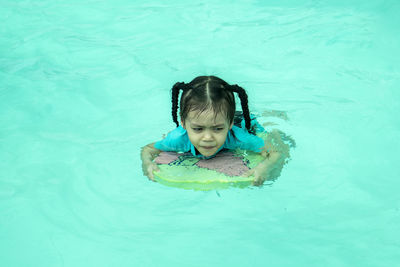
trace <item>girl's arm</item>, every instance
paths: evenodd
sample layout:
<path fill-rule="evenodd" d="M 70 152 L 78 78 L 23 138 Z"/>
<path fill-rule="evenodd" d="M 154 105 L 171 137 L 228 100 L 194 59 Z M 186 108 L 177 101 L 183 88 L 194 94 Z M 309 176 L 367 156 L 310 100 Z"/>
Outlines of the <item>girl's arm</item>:
<path fill-rule="evenodd" d="M 276 151 L 273 151 L 266 154 L 266 158 L 255 167 L 246 173 L 245 176 L 254 176 L 253 185 L 262 185 L 264 181 L 268 178 L 268 175 L 278 161 L 281 157 L 281 153 Z M 261 153 L 263 155 L 266 150 Z"/>
<path fill-rule="evenodd" d="M 283 164 L 277 164 L 284 162 L 284 155 L 288 155 L 288 147 L 282 140 L 278 131 L 274 130 L 269 134 L 265 140 L 263 150 L 261 153 L 261 155 L 266 158 L 255 167 L 246 173 L 245 176 L 254 176 L 253 185 L 262 185 L 265 180 L 271 177 L 271 171 L 278 167 L 283 167 Z"/>
<path fill-rule="evenodd" d="M 143 147 L 141 151 L 142 166 L 143 174 L 153 181 L 155 181 L 154 178 L 153 171 L 159 171 L 159 169 L 157 165 L 153 160 L 161 153 L 161 150 L 155 148 L 154 145 L 156 143 L 152 143 Z"/>

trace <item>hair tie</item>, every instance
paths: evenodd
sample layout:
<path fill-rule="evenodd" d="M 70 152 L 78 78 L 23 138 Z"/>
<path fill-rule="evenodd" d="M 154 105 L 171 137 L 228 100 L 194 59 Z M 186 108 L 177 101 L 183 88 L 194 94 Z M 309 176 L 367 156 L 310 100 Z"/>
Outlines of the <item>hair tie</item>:
<path fill-rule="evenodd" d="M 231 87 L 229 87 L 232 92 L 234 92 L 239 93 L 240 91 L 240 87 L 236 84 L 232 85 L 229 86 Z"/>
<path fill-rule="evenodd" d="M 173 87 L 175 87 L 175 88 L 184 90 L 184 89 L 186 86 L 184 82 L 178 82 L 176 83 L 175 83 Z"/>

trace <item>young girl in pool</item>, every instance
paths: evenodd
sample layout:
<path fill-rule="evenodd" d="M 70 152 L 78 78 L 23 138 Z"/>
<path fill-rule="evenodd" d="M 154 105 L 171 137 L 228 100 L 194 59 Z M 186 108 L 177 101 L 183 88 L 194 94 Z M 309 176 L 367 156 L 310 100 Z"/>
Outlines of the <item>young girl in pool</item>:
<path fill-rule="evenodd" d="M 248 107 L 247 95 L 244 89 L 237 85 L 230 85 L 218 77 L 212 76 L 199 76 L 187 84 L 179 82 L 172 87 L 172 116 L 177 128 L 170 132 L 163 140 L 146 145 L 141 153 L 143 173 L 154 181 L 153 171 L 159 171 L 157 164 L 152 161 L 162 151 L 191 152 L 194 156 L 207 159 L 211 158 L 223 149 L 234 149 L 238 148 L 261 153 L 266 159 L 243 176 L 254 176 L 254 185 L 261 185 L 266 178 L 269 169 L 280 158 L 280 153 L 270 144 L 255 135 L 255 131 L 263 128 L 250 115 Z M 235 118 L 235 100 L 234 93 L 237 93 L 241 101 L 242 113 L 236 112 Z M 180 126 L 177 117 L 179 91 L 182 91 L 180 102 Z M 239 126 L 235 126 L 235 122 L 239 122 Z"/>

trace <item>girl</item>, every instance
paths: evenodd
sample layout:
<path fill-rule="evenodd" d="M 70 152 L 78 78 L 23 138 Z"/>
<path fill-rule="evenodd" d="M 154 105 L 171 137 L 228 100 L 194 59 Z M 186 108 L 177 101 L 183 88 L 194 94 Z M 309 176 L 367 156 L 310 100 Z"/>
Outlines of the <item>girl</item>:
<path fill-rule="evenodd" d="M 261 185 L 265 180 L 269 170 L 279 160 L 280 154 L 271 143 L 267 142 L 255 135 L 255 130 L 263 128 L 249 115 L 247 95 L 244 89 L 237 85 L 230 85 L 218 77 L 212 76 L 199 76 L 187 84 L 178 82 L 172 88 L 172 116 L 177 128 L 170 132 L 163 140 L 149 144 L 142 148 L 141 154 L 143 173 L 154 181 L 153 171 L 159 171 L 157 164 L 152 161 L 162 151 L 191 152 L 194 156 L 209 159 L 223 149 L 239 149 L 250 150 L 261 153 L 265 158 L 260 164 L 247 172 L 244 176 L 254 175 L 254 185 Z M 239 115 L 235 116 L 235 100 L 234 93 L 237 93 L 241 101 L 243 121 L 241 122 L 242 128 L 234 125 L 234 121 L 239 122 Z M 182 91 L 180 102 L 180 127 L 177 116 L 179 91 Z"/>

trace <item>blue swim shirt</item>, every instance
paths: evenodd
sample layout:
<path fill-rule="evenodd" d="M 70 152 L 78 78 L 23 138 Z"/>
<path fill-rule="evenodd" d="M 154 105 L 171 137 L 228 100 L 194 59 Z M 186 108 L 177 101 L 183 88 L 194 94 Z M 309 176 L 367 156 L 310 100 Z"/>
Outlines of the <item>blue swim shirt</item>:
<path fill-rule="evenodd" d="M 249 133 L 245 130 L 237 126 L 233 126 L 232 131 L 234 132 L 235 138 L 229 130 L 228 134 L 224 144 L 220 147 L 217 153 L 222 149 L 235 149 L 250 150 L 256 152 L 261 152 L 264 145 L 263 139 Z M 200 157 L 205 157 L 200 154 L 196 154 L 196 149 L 190 141 L 186 130 L 181 126 L 180 126 L 175 129 L 168 133 L 168 134 L 163 140 L 156 142 L 154 146 L 155 148 L 163 151 L 186 152 L 191 152 L 193 156 Z"/>

